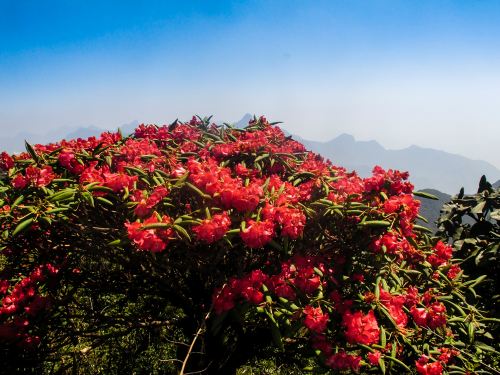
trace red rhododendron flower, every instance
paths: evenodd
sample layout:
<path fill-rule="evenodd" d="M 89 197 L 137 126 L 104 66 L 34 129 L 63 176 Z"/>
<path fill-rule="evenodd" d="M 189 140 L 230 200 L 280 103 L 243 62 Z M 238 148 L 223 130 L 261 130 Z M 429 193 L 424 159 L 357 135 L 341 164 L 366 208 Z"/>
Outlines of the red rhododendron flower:
<path fill-rule="evenodd" d="M 308 266 L 298 271 L 295 278 L 291 280 L 293 283 L 299 290 L 308 295 L 312 294 L 316 290 L 317 290 L 321 283 L 321 279 L 314 273 L 314 269 L 310 266 Z"/>
<path fill-rule="evenodd" d="M 323 313 L 320 307 L 315 309 L 309 305 L 302 311 L 306 316 L 303 321 L 303 324 L 309 329 L 317 333 L 319 333 L 326 329 L 326 325 L 328 320 L 328 315 Z"/>
<path fill-rule="evenodd" d="M 412 315 L 413 319 L 418 326 L 425 327 L 427 326 L 427 313 L 425 309 L 426 308 L 417 308 L 415 305 L 411 307 L 410 311 Z"/>
<path fill-rule="evenodd" d="M 442 259 L 447 260 L 451 259 L 452 257 L 453 250 L 452 250 L 451 246 L 447 246 L 443 243 L 444 242 L 438 241 L 435 247 L 435 255 Z"/>
<path fill-rule="evenodd" d="M 4 170 L 8 170 L 14 167 L 14 163 L 12 157 L 4 151 L 0 154 L 0 168 Z"/>
<path fill-rule="evenodd" d="M 14 189 L 18 190 L 19 189 L 23 189 L 29 182 L 30 181 L 26 179 L 19 173 L 17 173 L 15 178 L 13 179 L 11 183 L 14 188 Z"/>
<path fill-rule="evenodd" d="M 292 288 L 286 283 L 285 279 L 285 275 L 275 275 L 267 280 L 266 285 L 269 290 L 273 291 L 280 297 L 284 298 L 288 300 L 292 300 L 296 298 L 296 295 Z"/>
<path fill-rule="evenodd" d="M 400 201 L 398 196 L 392 196 L 392 197 L 384 202 L 384 211 L 386 214 L 390 214 L 395 212 L 398 211 L 401 205 Z"/>
<path fill-rule="evenodd" d="M 366 345 L 371 345 L 376 343 L 379 341 L 380 331 L 373 310 L 370 310 L 368 314 L 364 316 L 362 312 L 356 312 L 355 314 L 351 314 L 350 310 L 347 310 L 342 319 L 342 325 L 346 330 L 346 335 L 347 341 L 351 344 L 357 342 Z"/>
<path fill-rule="evenodd" d="M 130 176 L 126 174 L 110 173 L 104 173 L 105 181 L 105 186 L 109 187 L 109 188 L 113 189 L 113 192 L 116 192 L 125 188 L 126 186 L 129 190 L 133 190 L 134 182 L 138 180 L 138 176 Z"/>
<path fill-rule="evenodd" d="M 379 285 L 380 293 L 380 302 L 388 309 L 389 313 L 396 323 L 398 327 L 403 328 L 407 325 L 407 321 L 408 317 L 403 310 L 402 307 L 406 300 L 404 297 L 392 296 L 387 292 Z"/>
<path fill-rule="evenodd" d="M 340 314 L 344 314 L 350 307 L 355 302 L 352 300 L 346 300 L 342 301 L 342 297 L 339 292 L 336 290 L 332 292 L 331 292 L 328 298 L 334 302 L 335 304 L 335 311 Z"/>
<path fill-rule="evenodd" d="M 255 222 L 252 220 L 247 220 L 247 225 L 246 229 L 240 232 L 240 235 L 246 245 L 251 248 L 259 248 L 263 246 L 267 243 L 272 240 L 275 235 L 273 222 L 269 220 L 257 222 Z"/>
<path fill-rule="evenodd" d="M 435 329 L 437 328 L 445 325 L 447 320 L 445 313 L 446 313 L 446 309 L 445 307 L 442 303 L 438 302 L 434 302 L 430 307 L 428 311 L 428 325 L 431 329 Z"/>
<path fill-rule="evenodd" d="M 158 223 L 156 216 L 152 216 L 144 221 L 144 224 L 137 222 L 130 224 L 126 223 L 127 231 L 129 234 L 129 239 L 133 240 L 138 246 L 140 250 L 149 250 L 156 252 L 164 250 L 170 239 L 174 234 L 174 230 L 171 228 L 161 230 L 159 229 L 151 229 L 141 230 L 142 227 L 150 224 L 154 224 Z M 161 223 L 170 224 L 172 221 L 169 217 L 163 216 Z"/>
<path fill-rule="evenodd" d="M 376 351 L 372 353 L 368 353 L 368 357 L 369 361 L 370 364 L 375 366 L 379 364 L 379 361 L 381 356 L 381 352 L 377 350 L 374 350 Z"/>
<path fill-rule="evenodd" d="M 316 339 L 315 337 L 311 337 L 311 339 L 312 347 L 319 350 L 325 354 L 327 356 L 331 355 L 333 347 L 331 342 L 328 341 L 326 335 L 319 333 L 318 332 Z"/>
<path fill-rule="evenodd" d="M 420 361 L 415 361 L 417 371 L 419 375 L 441 375 L 443 370 L 442 364 L 438 361 L 437 361 L 431 364 L 424 363 L 424 364 L 420 363 Z"/>
<path fill-rule="evenodd" d="M 445 364 L 449 364 L 448 363 L 452 358 L 453 355 L 449 348 L 442 348 L 438 350 L 442 353 L 439 357 L 439 360 Z"/>
<path fill-rule="evenodd" d="M 344 352 L 338 353 L 331 356 L 326 359 L 326 364 L 335 370 L 344 371 L 351 369 L 356 372 L 359 370 L 360 366 L 361 357 L 357 357 L 348 355 Z"/>
<path fill-rule="evenodd" d="M 203 220 L 201 224 L 192 227 L 192 230 L 197 234 L 197 238 L 205 241 L 208 243 L 212 243 L 219 240 L 224 236 L 228 229 L 231 223 L 226 210 L 222 215 L 214 215 L 210 220 L 208 219 Z"/>
<path fill-rule="evenodd" d="M 407 294 L 404 296 L 406 300 L 405 303 L 407 307 L 410 307 L 419 303 L 420 301 L 420 299 L 418 295 L 418 289 L 415 287 L 409 287 L 407 290 Z"/>
<path fill-rule="evenodd" d="M 455 264 L 451 266 L 447 274 L 447 277 L 450 279 L 455 279 L 456 276 L 461 272 L 461 268 L 457 265 L 455 265 Z"/>
<path fill-rule="evenodd" d="M 220 288 L 216 288 L 213 296 L 214 306 L 215 311 L 219 315 L 224 311 L 232 309 L 235 305 L 234 300 L 236 296 L 235 290 L 230 285 L 226 285 L 222 290 L 222 292 Z"/>
<path fill-rule="evenodd" d="M 447 265 L 447 261 L 441 258 L 434 254 L 427 258 L 427 261 L 431 264 L 436 268 L 442 265 L 446 266 Z"/>
<path fill-rule="evenodd" d="M 51 167 L 47 166 L 43 166 L 42 169 L 37 167 L 29 166 L 26 170 L 25 178 L 29 180 L 33 183 L 35 187 L 47 186 L 55 177 Z"/>
<path fill-rule="evenodd" d="M 234 287 L 242 297 L 246 298 L 250 302 L 255 305 L 261 304 L 264 300 L 264 295 L 261 291 L 262 285 L 267 279 L 267 275 L 263 274 L 261 270 L 253 270 L 252 273 L 235 282 Z"/>
<path fill-rule="evenodd" d="M 148 206 L 147 208 L 147 201 L 144 199 L 142 199 L 136 207 L 134 211 L 134 213 L 138 216 L 144 216 L 148 214 L 150 210 Z"/>
<path fill-rule="evenodd" d="M 61 165 L 61 166 L 66 167 L 70 165 L 70 161 L 75 158 L 75 155 L 74 150 L 67 148 L 66 148 L 62 150 L 58 158 L 58 160 Z"/>

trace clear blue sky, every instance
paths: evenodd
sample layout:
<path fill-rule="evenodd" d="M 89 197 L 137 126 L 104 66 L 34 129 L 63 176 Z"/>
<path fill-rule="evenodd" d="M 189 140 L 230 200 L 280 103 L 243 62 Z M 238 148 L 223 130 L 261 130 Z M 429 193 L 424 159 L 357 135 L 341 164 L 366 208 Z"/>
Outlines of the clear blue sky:
<path fill-rule="evenodd" d="M 0 127 L 4 136 L 12 136 L 21 131 L 44 133 L 60 126 L 95 126 L 111 128 L 134 121 L 163 124 L 178 118 L 188 120 L 193 114 L 214 115 L 214 119 L 235 122 L 248 112 L 284 122 L 286 129 L 307 139 L 328 140 L 342 133 L 352 134 L 359 140 L 376 140 L 386 148 L 399 149 L 415 144 L 486 160 L 500 167 L 500 31 L 500 1 L 190 1 L 0 1 Z"/>

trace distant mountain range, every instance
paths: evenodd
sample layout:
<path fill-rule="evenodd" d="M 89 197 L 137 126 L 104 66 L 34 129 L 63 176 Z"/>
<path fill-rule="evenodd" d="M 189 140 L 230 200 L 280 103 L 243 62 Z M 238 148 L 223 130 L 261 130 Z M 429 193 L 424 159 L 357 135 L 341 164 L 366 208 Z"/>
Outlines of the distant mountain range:
<path fill-rule="evenodd" d="M 486 175 L 489 181 L 496 181 L 500 179 L 500 170 L 489 163 L 481 160 L 472 160 L 457 154 L 452 154 L 442 151 L 429 148 L 422 148 L 414 145 L 401 150 L 387 150 L 375 141 L 356 141 L 352 135 L 343 134 L 327 142 L 322 142 L 306 140 L 297 135 L 293 135 L 294 139 L 303 143 L 308 149 L 329 159 L 336 165 L 343 166 L 349 171 L 356 170 L 361 177 L 369 177 L 374 166 L 379 165 L 385 169 L 391 168 L 410 172 L 410 181 L 419 189 L 433 189 L 451 194 L 457 194 L 461 187 L 465 188 L 466 193 L 473 194 L 477 191 L 478 182 L 482 175 Z M 24 132 L 10 138 L 0 138 L 0 151 L 4 150 L 10 153 L 25 151 L 24 142 L 25 138 L 28 142 L 45 144 L 58 141 L 81 138 L 85 139 L 91 136 L 97 136 L 110 129 L 103 129 L 91 125 L 85 128 L 60 127 L 45 134 L 41 135 Z M 135 120 L 129 124 L 120 126 L 124 134 L 131 134 L 140 123 Z M 247 113 L 240 121 L 232 124 L 237 127 L 243 128 L 253 116 Z M 291 134 L 283 129 L 287 136 Z M 217 121 L 218 125 L 225 121 Z"/>
<path fill-rule="evenodd" d="M 299 136 L 293 135 L 294 138 L 302 143 L 309 149 L 329 159 L 336 165 L 342 166 L 349 170 L 356 170 L 361 177 L 369 177 L 374 166 L 378 165 L 384 168 L 410 172 L 410 180 L 417 189 L 429 188 L 452 194 L 457 194 L 461 188 L 465 187 L 465 192 L 472 194 L 476 192 L 479 181 L 482 175 L 486 175 L 489 181 L 496 181 L 500 179 L 500 170 L 486 161 L 469 159 L 463 156 L 429 148 L 423 148 L 414 145 L 401 150 L 387 150 L 375 141 L 356 141 L 352 135 L 343 134 L 327 142 L 321 142 L 305 140 Z"/>
<path fill-rule="evenodd" d="M 44 134 L 37 134 L 25 132 L 18 133 L 15 137 L 4 137 L 0 138 L 0 152 L 5 151 L 10 154 L 24 152 L 25 151 L 25 140 L 33 144 L 45 144 L 59 142 L 64 139 L 68 140 L 81 138 L 86 139 L 92 136 L 100 137 L 100 134 L 109 130 L 116 132 L 118 129 L 104 129 L 91 125 L 87 127 L 73 127 L 63 126 Z M 133 133 L 135 128 L 139 125 L 139 121 L 135 120 L 129 124 L 122 125 L 121 128 L 124 134 L 128 134 Z"/>

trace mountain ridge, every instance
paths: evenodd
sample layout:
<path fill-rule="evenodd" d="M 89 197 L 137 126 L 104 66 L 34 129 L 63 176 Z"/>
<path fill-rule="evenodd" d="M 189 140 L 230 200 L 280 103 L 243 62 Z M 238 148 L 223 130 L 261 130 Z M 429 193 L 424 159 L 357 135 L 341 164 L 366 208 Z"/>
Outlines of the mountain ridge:
<path fill-rule="evenodd" d="M 354 136 L 344 133 L 326 142 L 312 141 L 306 140 L 284 130 L 285 134 L 291 136 L 305 145 L 309 149 L 332 161 L 336 165 L 342 166 L 348 170 L 356 170 L 361 177 L 371 176 L 373 167 L 378 165 L 385 169 L 390 169 L 410 172 L 410 181 L 419 189 L 429 188 L 454 194 L 464 187 L 466 192 L 473 194 L 477 189 L 477 181 L 485 174 L 489 180 L 494 181 L 500 179 L 500 170 L 488 162 L 481 160 L 473 160 L 461 155 L 448 153 L 444 151 L 430 148 L 425 148 L 415 145 L 399 150 L 388 150 L 375 141 L 356 141 Z"/>

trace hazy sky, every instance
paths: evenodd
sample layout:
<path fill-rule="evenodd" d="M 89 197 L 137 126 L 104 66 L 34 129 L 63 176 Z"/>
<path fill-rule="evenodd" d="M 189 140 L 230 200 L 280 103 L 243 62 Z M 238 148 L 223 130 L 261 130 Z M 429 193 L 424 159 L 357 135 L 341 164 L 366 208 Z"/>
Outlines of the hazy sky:
<path fill-rule="evenodd" d="M 12 136 L 21 131 L 43 133 L 60 126 L 95 126 L 113 128 L 136 119 L 140 122 L 164 124 L 179 118 L 187 121 L 193 114 L 214 115 L 214 119 L 235 122 L 248 112 L 284 122 L 284 128 L 307 139 L 326 141 L 343 133 L 353 134 L 357 140 L 376 140 L 386 148 L 399 149 L 415 144 L 486 160 L 500 168 L 500 1 L 314 1 L 119 1 L 0 1 L 0 126 L 3 136 Z"/>

